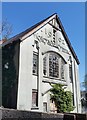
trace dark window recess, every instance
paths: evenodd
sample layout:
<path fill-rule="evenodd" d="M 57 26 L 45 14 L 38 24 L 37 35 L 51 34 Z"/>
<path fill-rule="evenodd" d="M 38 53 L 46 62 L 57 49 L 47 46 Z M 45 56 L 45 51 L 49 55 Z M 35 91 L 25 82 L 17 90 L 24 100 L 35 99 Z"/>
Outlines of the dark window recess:
<path fill-rule="evenodd" d="M 49 76 L 56 77 L 58 78 L 59 76 L 59 66 L 58 59 L 59 59 L 57 55 L 55 54 L 50 54 L 49 57 Z"/>
<path fill-rule="evenodd" d="M 61 62 L 61 79 L 64 79 L 64 63 L 62 59 Z"/>
<path fill-rule="evenodd" d="M 43 74 L 46 75 L 47 73 L 47 61 L 45 56 L 43 59 Z"/>
<path fill-rule="evenodd" d="M 74 94 L 72 94 L 73 102 L 73 106 L 75 106 L 74 98 Z"/>
<path fill-rule="evenodd" d="M 38 91 L 36 90 L 32 90 L 32 107 L 38 107 Z"/>
<path fill-rule="evenodd" d="M 55 44 L 55 35 L 56 31 L 57 30 L 53 29 L 53 41 Z"/>
<path fill-rule="evenodd" d="M 36 74 L 37 76 L 38 72 L 38 55 L 37 54 L 33 54 L 33 72 L 32 70 L 33 74 Z"/>
<path fill-rule="evenodd" d="M 47 112 L 47 102 L 43 102 L 43 111 L 46 112 Z"/>
<path fill-rule="evenodd" d="M 72 82 L 73 82 L 72 77 L 72 67 L 73 66 L 69 65 L 69 77 L 71 81 Z"/>

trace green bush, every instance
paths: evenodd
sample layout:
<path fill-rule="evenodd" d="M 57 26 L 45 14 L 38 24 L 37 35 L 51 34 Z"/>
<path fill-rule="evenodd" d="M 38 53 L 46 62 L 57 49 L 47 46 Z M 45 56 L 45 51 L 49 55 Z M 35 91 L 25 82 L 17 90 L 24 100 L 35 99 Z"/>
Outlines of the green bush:
<path fill-rule="evenodd" d="M 69 112 L 74 110 L 73 101 L 72 94 L 73 96 L 72 92 L 68 91 L 65 91 L 63 87 L 63 85 L 57 84 L 53 85 L 51 85 L 52 87 L 51 91 L 50 89 L 51 95 L 51 100 L 53 100 L 54 101 L 57 108 L 57 112 Z"/>

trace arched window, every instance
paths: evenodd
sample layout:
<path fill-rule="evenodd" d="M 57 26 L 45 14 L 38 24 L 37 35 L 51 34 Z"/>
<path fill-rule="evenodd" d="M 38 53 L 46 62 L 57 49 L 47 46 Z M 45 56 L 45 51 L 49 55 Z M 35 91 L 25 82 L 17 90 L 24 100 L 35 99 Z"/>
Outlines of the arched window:
<path fill-rule="evenodd" d="M 49 52 L 48 54 L 47 52 L 45 56 L 44 54 L 43 63 L 43 75 L 48 77 L 52 77 L 61 79 L 65 79 L 65 70 L 64 65 L 65 67 L 65 62 L 61 56 L 54 52 Z"/>

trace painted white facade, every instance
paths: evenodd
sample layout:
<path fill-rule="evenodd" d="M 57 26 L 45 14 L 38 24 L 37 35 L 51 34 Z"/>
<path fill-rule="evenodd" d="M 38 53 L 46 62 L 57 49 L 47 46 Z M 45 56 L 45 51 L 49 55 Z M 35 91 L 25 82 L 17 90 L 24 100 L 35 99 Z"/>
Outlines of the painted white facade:
<path fill-rule="evenodd" d="M 74 102 L 75 108 L 73 112 L 81 112 L 80 92 L 79 79 L 79 70 L 77 62 L 68 46 L 68 45 L 62 33 L 62 31 L 58 24 L 58 23 L 55 18 L 55 20 L 51 19 L 50 23 L 49 21 L 48 21 L 42 26 L 34 31 L 30 36 L 30 33 L 28 33 L 24 36 L 21 38 L 20 49 L 20 56 L 19 69 L 18 88 L 17 107 L 17 109 L 22 110 L 26 110 L 43 111 L 43 104 L 44 102 L 47 103 L 47 112 L 50 112 L 50 92 L 47 92 L 51 87 L 49 83 L 53 83 L 55 84 L 57 83 L 64 84 L 66 88 L 66 90 L 70 90 L 74 95 Z M 43 59 L 46 55 L 49 56 L 50 53 L 55 53 L 59 55 L 61 59 L 62 57 L 66 63 L 65 62 L 64 69 L 64 79 L 61 79 L 61 77 L 58 78 L 52 77 L 49 76 L 49 57 L 48 56 L 46 69 L 47 69 L 47 73 L 44 77 L 43 70 Z M 34 75 L 32 72 L 33 66 L 33 55 L 34 51 L 37 55 L 38 53 L 38 75 Z M 38 90 L 38 106 L 34 108 L 32 108 L 32 89 L 34 89 Z M 72 67 L 72 78 L 73 82 L 71 82 L 69 75 L 69 65 L 73 66 Z M 55 36 L 54 35 L 55 39 L 53 42 L 53 29 L 56 29 Z M 55 28 L 53 28 L 53 26 L 57 27 L 57 29 Z M 62 73 L 59 73 L 59 77 L 60 75 Z M 54 24 L 55 22 L 55 26 Z"/>

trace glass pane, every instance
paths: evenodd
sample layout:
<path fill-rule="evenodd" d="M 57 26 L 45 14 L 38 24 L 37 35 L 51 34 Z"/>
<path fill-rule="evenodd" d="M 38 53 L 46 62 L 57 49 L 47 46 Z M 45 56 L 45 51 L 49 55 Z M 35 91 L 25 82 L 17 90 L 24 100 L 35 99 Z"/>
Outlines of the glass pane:
<path fill-rule="evenodd" d="M 43 111 L 46 112 L 47 112 L 47 103 L 45 101 L 43 104 Z"/>
<path fill-rule="evenodd" d="M 58 78 L 59 76 L 59 64 L 58 59 L 59 59 L 57 54 L 50 54 L 49 57 L 49 76 L 56 77 Z"/>
<path fill-rule="evenodd" d="M 61 58 L 61 79 L 64 79 L 64 62 Z"/>
<path fill-rule="evenodd" d="M 38 55 L 34 54 L 33 55 L 33 73 L 37 75 L 38 69 Z"/>
<path fill-rule="evenodd" d="M 32 106 L 34 107 L 38 106 L 38 95 L 37 91 L 32 90 Z"/>
<path fill-rule="evenodd" d="M 72 79 L 72 67 L 73 66 L 69 65 L 69 75 L 71 82 L 73 82 Z"/>
<path fill-rule="evenodd" d="M 46 75 L 47 73 L 47 61 L 45 56 L 43 59 L 43 74 Z"/>

